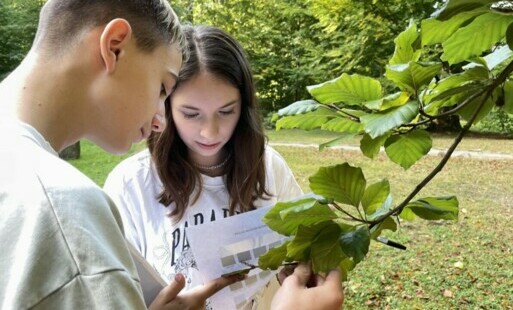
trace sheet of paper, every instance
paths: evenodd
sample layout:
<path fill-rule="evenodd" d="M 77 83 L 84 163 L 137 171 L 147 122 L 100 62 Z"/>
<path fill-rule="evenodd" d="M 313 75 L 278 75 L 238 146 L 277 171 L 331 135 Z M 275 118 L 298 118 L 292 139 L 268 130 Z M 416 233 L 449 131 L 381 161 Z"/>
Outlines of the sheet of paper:
<path fill-rule="evenodd" d="M 259 257 L 269 249 L 285 242 L 285 237 L 273 231 L 262 222 L 262 217 L 266 214 L 270 207 L 259 208 L 259 209 L 196 226 L 189 227 L 186 232 L 188 241 L 196 261 L 199 271 L 202 275 L 204 282 L 217 278 L 224 274 L 234 270 L 241 269 L 245 266 L 242 262 L 247 262 L 256 265 Z M 247 279 L 225 288 L 213 296 L 210 300 L 214 309 L 244 309 L 253 298 L 274 276 L 276 272 L 262 270 L 257 268 L 250 271 Z"/>
<path fill-rule="evenodd" d="M 146 306 L 150 305 L 158 294 L 167 284 L 160 276 L 158 273 L 134 247 L 126 240 L 127 246 L 135 264 L 139 277 L 144 299 Z"/>

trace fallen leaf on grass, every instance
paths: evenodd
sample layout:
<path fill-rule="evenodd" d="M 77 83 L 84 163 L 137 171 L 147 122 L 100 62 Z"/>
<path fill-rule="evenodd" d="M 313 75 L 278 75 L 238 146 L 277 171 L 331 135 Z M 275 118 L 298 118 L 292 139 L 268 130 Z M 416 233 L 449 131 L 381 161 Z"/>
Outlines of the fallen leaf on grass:
<path fill-rule="evenodd" d="M 447 298 L 453 298 L 454 296 L 453 292 L 447 289 L 445 289 L 443 293 L 443 296 Z"/>

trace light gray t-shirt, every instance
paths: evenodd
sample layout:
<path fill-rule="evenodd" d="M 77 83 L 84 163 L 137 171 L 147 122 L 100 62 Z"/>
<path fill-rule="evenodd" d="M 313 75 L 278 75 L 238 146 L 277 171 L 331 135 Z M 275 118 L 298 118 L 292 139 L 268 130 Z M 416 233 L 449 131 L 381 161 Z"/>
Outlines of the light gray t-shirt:
<path fill-rule="evenodd" d="M 127 250 L 122 231 L 120 217 L 113 203 L 103 191 L 89 179 L 72 166 L 59 158 L 56 153 L 39 133 L 28 125 L 13 121 L 13 124 L 0 124 L 0 140 L 3 144 L 0 153 L 0 309 L 145 309 L 135 267 Z"/>

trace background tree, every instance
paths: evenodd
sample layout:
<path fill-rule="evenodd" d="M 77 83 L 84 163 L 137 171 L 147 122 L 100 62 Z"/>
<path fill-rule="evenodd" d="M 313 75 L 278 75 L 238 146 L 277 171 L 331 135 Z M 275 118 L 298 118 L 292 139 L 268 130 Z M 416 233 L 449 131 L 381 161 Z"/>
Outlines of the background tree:
<path fill-rule="evenodd" d="M 222 1 L 208 0 L 199 1 L 180 0 L 173 2 L 183 21 L 201 23 L 219 26 L 234 35 L 246 49 L 257 80 L 259 95 L 264 113 L 274 111 L 307 96 L 306 86 L 339 76 L 343 72 L 355 72 L 379 77 L 383 75 L 382 67 L 393 52 L 393 38 L 402 30 L 401 26 L 410 18 L 424 18 L 433 8 L 435 1 L 427 1 L 417 0 L 409 2 L 394 0 L 367 1 L 331 0 L 283 0 L 277 1 L 255 0 L 226 0 Z"/>
<path fill-rule="evenodd" d="M 444 167 L 460 142 L 474 124 L 480 121 L 495 108 L 507 114 L 513 114 L 513 82 L 510 78 L 513 72 L 513 6 L 510 2 L 489 0 L 447 0 L 442 8 L 433 14 L 432 18 L 422 20 L 420 25 L 412 21 L 407 28 L 396 37 L 394 53 L 385 66 L 385 77 L 396 86 L 391 94 L 377 79 L 359 74 L 343 74 L 337 78 L 307 88 L 313 99 L 298 101 L 276 113 L 277 128 L 321 129 L 340 133 L 340 137 L 320 146 L 325 147 L 336 143 L 345 137 L 359 135 L 362 154 L 374 159 L 382 146 L 390 160 L 407 170 L 429 152 L 432 146 L 432 140 L 425 127 L 443 117 L 457 114 L 466 122 L 441 160 L 400 203 L 394 203 L 390 190 L 391 185 L 387 179 L 368 185 L 362 170 L 347 163 L 321 168 L 309 178 L 311 191 L 319 196 L 286 203 L 278 203 L 266 214 L 264 222 L 277 232 L 292 238 L 259 258 L 260 267 L 276 269 L 284 261 L 311 261 L 315 271 L 327 271 L 337 266 L 346 274 L 367 255 L 371 240 L 391 244 L 380 236 L 383 230 L 396 231 L 401 220 L 410 221 L 418 217 L 427 220 L 457 220 L 459 204 L 456 197 L 416 197 L 419 193 Z M 428 46 L 440 47 L 442 51 L 438 60 L 429 54 Z"/>
<path fill-rule="evenodd" d="M 39 0 L 4 0 L 0 2 L 0 42 L 2 42 L 0 45 L 0 80 L 2 79 L 19 64 L 29 50 L 33 40 L 37 27 L 39 12 L 45 1 Z"/>

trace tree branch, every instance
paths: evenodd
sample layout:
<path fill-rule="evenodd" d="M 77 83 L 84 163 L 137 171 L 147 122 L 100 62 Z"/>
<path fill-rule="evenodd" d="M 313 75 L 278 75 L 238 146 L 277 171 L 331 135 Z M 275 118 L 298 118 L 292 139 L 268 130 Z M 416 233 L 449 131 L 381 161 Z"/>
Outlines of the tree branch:
<path fill-rule="evenodd" d="M 468 132 L 478 115 L 480 111 L 493 92 L 498 86 L 506 81 L 513 71 L 513 61 L 512 61 L 490 85 L 483 89 L 483 91 L 476 93 L 474 98 L 470 99 L 472 96 L 465 100 L 464 103 L 474 99 L 478 96 L 484 94 L 483 98 L 467 123 L 462 129 L 440 162 L 415 188 L 397 207 L 392 209 L 374 221 L 368 221 L 370 228 L 382 222 L 388 217 L 392 215 L 399 215 L 406 206 L 415 196 L 425 186 L 441 171 L 448 161 L 456 148 L 463 138 Z"/>

